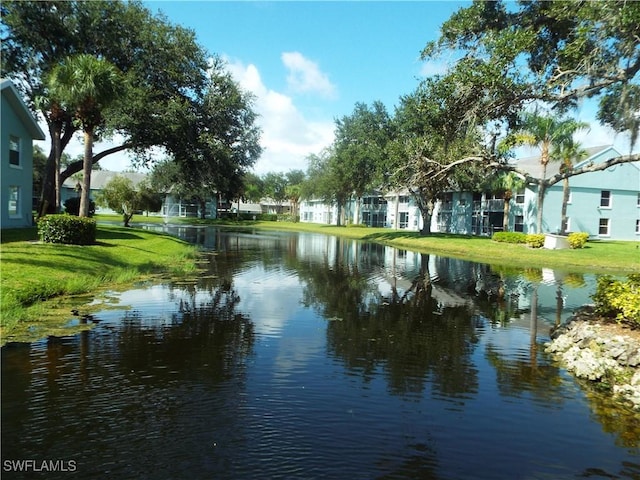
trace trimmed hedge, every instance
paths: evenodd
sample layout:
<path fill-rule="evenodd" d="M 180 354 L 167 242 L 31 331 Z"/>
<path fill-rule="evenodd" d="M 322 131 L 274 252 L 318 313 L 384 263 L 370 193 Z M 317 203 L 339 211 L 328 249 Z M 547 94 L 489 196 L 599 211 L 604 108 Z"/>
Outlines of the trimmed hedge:
<path fill-rule="evenodd" d="M 545 235 L 543 234 L 527 234 L 526 237 L 526 243 L 532 248 L 541 248 L 544 246 L 545 240 Z"/>
<path fill-rule="evenodd" d="M 492 240 L 497 242 L 508 243 L 522 244 L 527 243 L 527 234 L 520 232 L 497 232 L 492 235 Z"/>
<path fill-rule="evenodd" d="M 575 232 L 569 234 L 567 238 L 569 245 L 573 249 L 583 248 L 587 241 L 589 237 L 589 233 L 583 232 Z"/>
<path fill-rule="evenodd" d="M 96 220 L 77 216 L 62 214 L 60 215 L 48 215 L 38 220 L 37 224 L 39 237 L 42 242 L 47 243 L 82 245 L 90 245 L 95 243 L 96 237 Z"/>
<path fill-rule="evenodd" d="M 640 327 L 640 274 L 629 275 L 627 281 L 615 280 L 608 276 L 602 276 L 598 280 L 595 294 L 590 297 L 594 300 L 596 313 L 607 317 L 614 318 L 619 322 L 627 323 L 636 328 Z"/>

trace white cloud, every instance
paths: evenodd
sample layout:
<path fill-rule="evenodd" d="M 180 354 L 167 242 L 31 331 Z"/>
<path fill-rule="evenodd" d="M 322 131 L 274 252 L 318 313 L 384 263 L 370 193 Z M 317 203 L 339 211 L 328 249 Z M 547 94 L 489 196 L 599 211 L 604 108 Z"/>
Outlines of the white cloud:
<path fill-rule="evenodd" d="M 262 130 L 261 144 L 264 150 L 260 159 L 255 163 L 254 170 L 260 175 L 271 171 L 284 172 L 294 169 L 306 170 L 305 158 L 310 154 L 319 152 L 333 141 L 334 121 L 314 121 L 307 119 L 296 106 L 292 98 L 284 94 L 268 88 L 263 82 L 256 66 L 252 64 L 246 65 L 238 60 L 231 60 L 227 58 L 227 69 L 244 90 L 252 92 L 256 96 L 255 109 L 259 115 L 258 122 Z"/>
<path fill-rule="evenodd" d="M 447 63 L 430 61 L 427 61 L 422 63 L 420 70 L 419 75 L 426 78 L 436 75 L 441 75 L 446 73 L 450 66 Z"/>
<path fill-rule="evenodd" d="M 282 61 L 288 71 L 287 82 L 289 87 L 293 92 L 300 93 L 320 93 L 323 97 L 331 99 L 336 98 L 336 87 L 332 84 L 327 75 L 320 70 L 318 64 L 306 58 L 300 52 L 284 52 L 281 56 Z"/>

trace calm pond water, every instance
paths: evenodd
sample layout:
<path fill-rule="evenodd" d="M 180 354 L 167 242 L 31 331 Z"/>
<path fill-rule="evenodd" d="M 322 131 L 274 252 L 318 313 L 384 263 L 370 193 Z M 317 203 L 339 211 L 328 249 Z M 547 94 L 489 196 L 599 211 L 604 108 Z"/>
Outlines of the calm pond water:
<path fill-rule="evenodd" d="M 177 228 L 170 231 L 209 249 L 196 282 L 143 285 L 123 293 L 113 293 L 94 316 L 95 328 L 77 335 L 2 347 L 2 478 L 165 479 L 513 479 L 640 478 L 640 417 L 574 380 L 543 352 L 550 326 L 563 320 L 593 292 L 594 276 L 540 270 L 494 271 L 483 265 L 321 235 L 198 228 Z M 33 460 L 28 472 L 18 472 L 18 460 Z"/>

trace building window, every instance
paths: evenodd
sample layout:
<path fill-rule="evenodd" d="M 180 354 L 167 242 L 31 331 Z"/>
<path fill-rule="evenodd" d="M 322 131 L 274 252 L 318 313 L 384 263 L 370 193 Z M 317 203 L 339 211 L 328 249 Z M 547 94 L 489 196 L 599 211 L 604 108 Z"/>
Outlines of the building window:
<path fill-rule="evenodd" d="M 640 219 L 637 219 L 636 222 L 636 227 L 635 232 L 636 234 L 640 234 Z"/>
<path fill-rule="evenodd" d="M 10 186 L 9 190 L 8 213 L 9 217 L 20 217 L 20 186 Z"/>
<path fill-rule="evenodd" d="M 406 229 L 408 226 L 408 220 L 409 216 L 408 212 L 400 212 L 399 215 L 399 228 L 402 229 Z"/>
<path fill-rule="evenodd" d="M 399 196 L 398 202 L 401 204 L 408 204 L 409 202 L 409 196 Z M 640 202 L 640 200 L 638 201 Z M 640 203 L 638 204 L 640 205 Z M 640 199 L 640 196 L 639 197 Z"/>
<path fill-rule="evenodd" d="M 603 190 L 602 192 L 601 190 L 601 195 L 600 206 L 606 208 L 610 208 L 611 206 L 611 191 L 609 191 Z"/>
<path fill-rule="evenodd" d="M 638 193 L 637 196 L 637 206 L 640 207 L 640 193 Z"/>
<path fill-rule="evenodd" d="M 442 205 L 443 204 L 442 210 L 451 210 L 452 208 L 452 197 L 453 197 L 452 193 L 446 193 L 444 194 L 443 195 Z"/>
<path fill-rule="evenodd" d="M 599 235 L 604 236 L 609 236 L 610 223 L 610 219 L 606 218 L 601 218 L 599 221 Z"/>
<path fill-rule="evenodd" d="M 12 135 L 9 135 L 9 164 L 15 166 L 20 166 L 20 138 Z"/>
<path fill-rule="evenodd" d="M 524 216 L 522 215 L 516 215 L 514 221 L 514 231 L 517 232 L 524 232 Z"/>
<path fill-rule="evenodd" d="M 517 190 L 515 198 L 515 203 L 518 204 L 524 204 L 525 198 L 525 192 L 524 188 L 521 188 Z"/>
<path fill-rule="evenodd" d="M 363 212 L 363 223 L 371 227 L 386 227 L 386 214 L 379 212 Z"/>

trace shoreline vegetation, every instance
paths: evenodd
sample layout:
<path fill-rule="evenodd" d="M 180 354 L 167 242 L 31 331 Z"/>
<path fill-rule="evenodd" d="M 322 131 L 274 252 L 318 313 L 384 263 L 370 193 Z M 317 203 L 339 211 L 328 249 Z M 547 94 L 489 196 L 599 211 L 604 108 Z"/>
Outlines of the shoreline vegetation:
<path fill-rule="evenodd" d="M 115 225 L 122 221 L 120 216 L 98 215 L 97 244 L 90 246 L 78 246 L 43 244 L 39 242 L 35 228 L 2 231 L 0 267 L 2 297 L 1 302 L 0 345 L 13 341 L 32 341 L 53 334 L 70 334 L 91 327 L 81 321 L 69 328 L 69 297 L 125 288 L 134 283 L 170 276 L 185 277 L 197 274 L 198 248 L 166 234 L 135 228 L 136 224 L 165 223 L 165 217 L 136 215 L 132 220 L 133 229 Z M 319 233 L 364 241 L 369 241 L 418 252 L 437 254 L 490 264 L 501 270 L 549 268 L 579 273 L 599 272 L 617 275 L 640 273 L 639 242 L 609 241 L 588 242 L 586 248 L 578 250 L 550 250 L 532 249 L 522 245 L 497 243 L 486 237 L 440 234 L 423 237 L 419 233 L 358 226 L 341 227 L 317 224 L 257 221 L 221 221 L 169 218 L 169 225 L 210 225 L 226 227 Z"/>
<path fill-rule="evenodd" d="M 1 299 L 0 310 L 0 346 L 12 341 L 35 341 L 51 335 L 69 335 L 91 327 L 82 316 L 89 313 L 83 311 L 74 322 L 70 322 L 71 309 L 90 302 L 94 294 L 111 290 L 123 289 L 137 282 L 152 281 L 168 276 L 185 277 L 197 274 L 198 249 L 186 242 L 166 234 L 117 226 L 98 224 L 97 237 L 95 245 L 85 246 L 40 243 L 36 228 L 3 230 L 1 241 L 0 272 Z"/>

